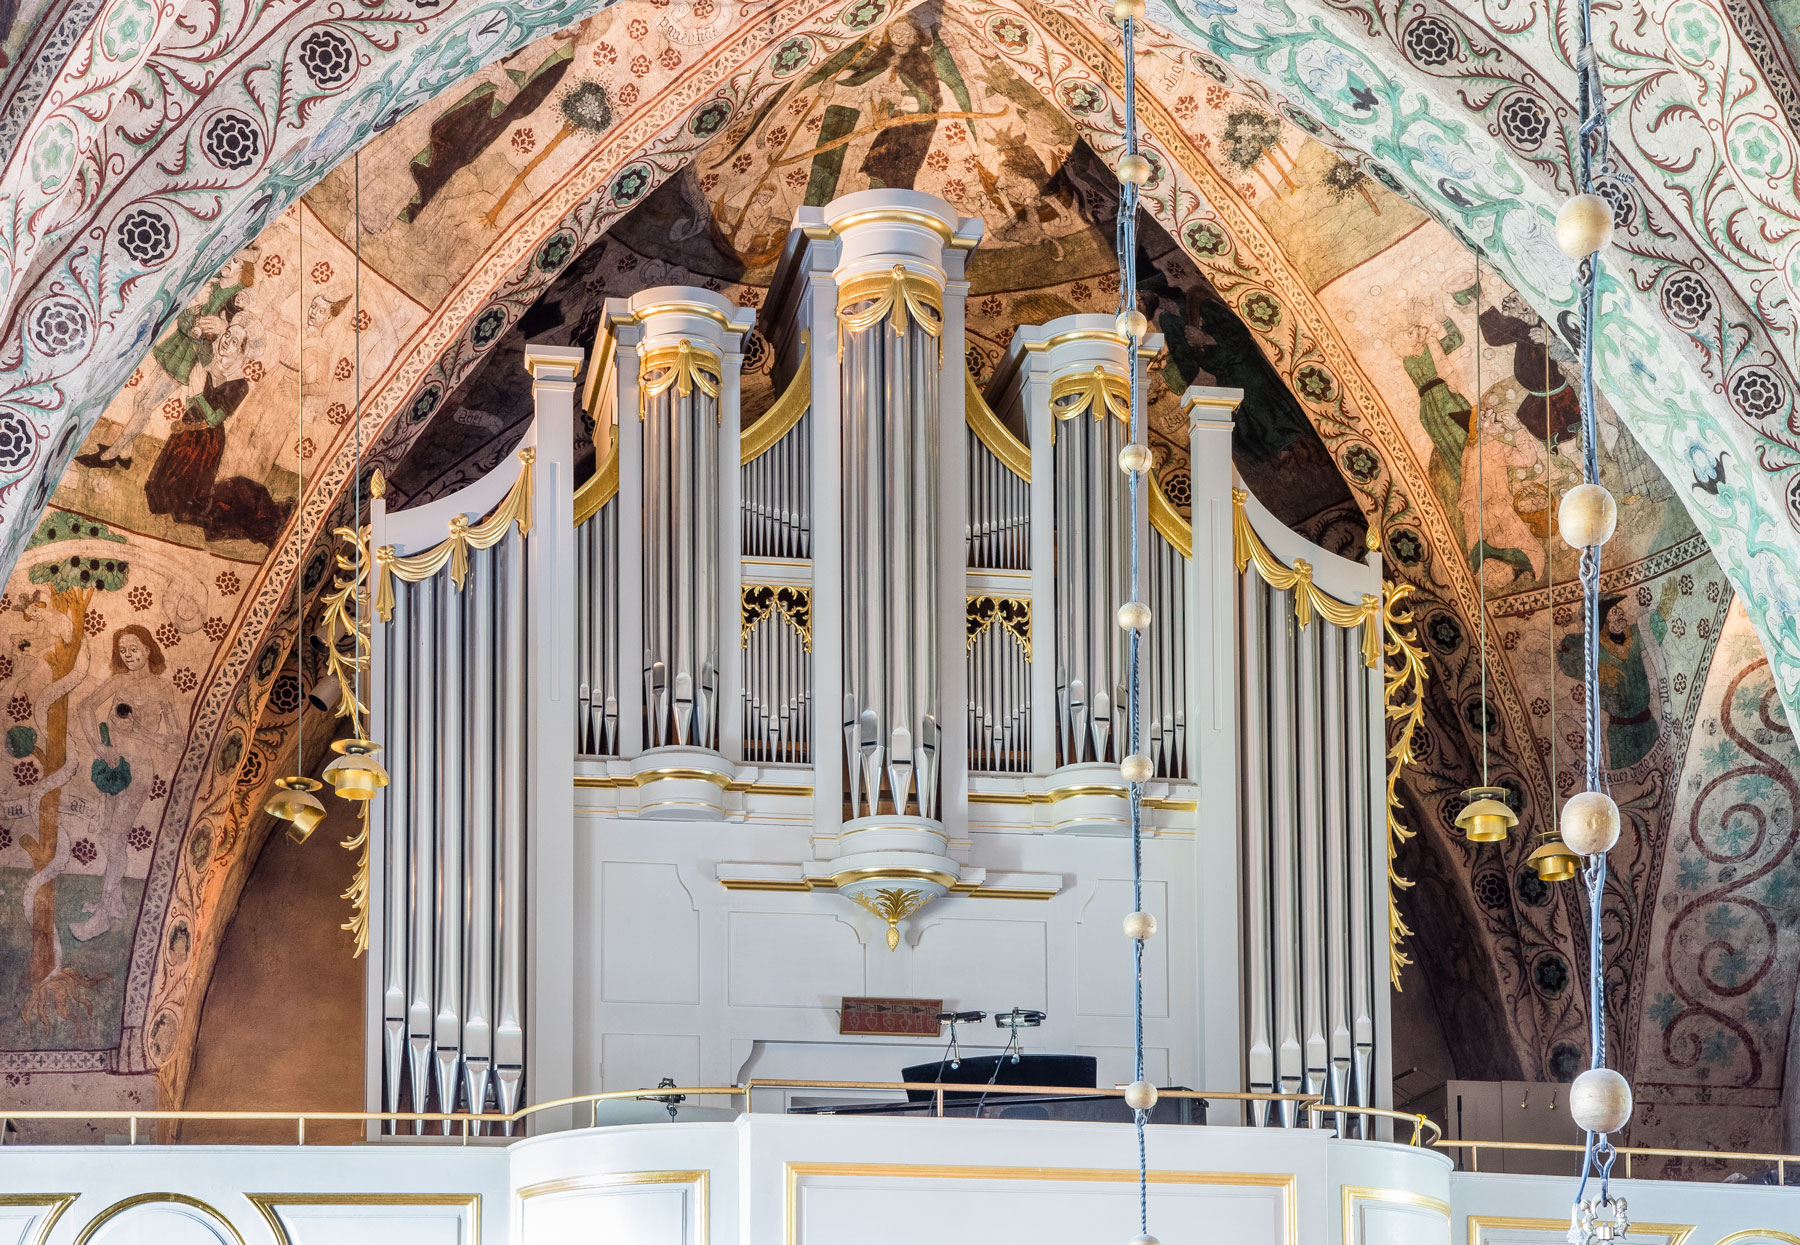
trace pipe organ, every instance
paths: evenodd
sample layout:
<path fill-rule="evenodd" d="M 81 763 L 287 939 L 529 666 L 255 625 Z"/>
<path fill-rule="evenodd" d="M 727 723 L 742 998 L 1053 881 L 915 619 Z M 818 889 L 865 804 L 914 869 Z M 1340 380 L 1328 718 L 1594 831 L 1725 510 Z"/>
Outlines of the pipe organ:
<path fill-rule="evenodd" d="M 604 1029 L 615 992 L 662 1051 L 691 1013 L 654 1011 L 675 987 L 607 959 L 617 905 L 661 875 L 676 916 L 771 895 L 868 919 L 891 950 L 909 927 L 969 900 L 1052 899 L 1102 885 L 1056 854 L 1089 852 L 1125 830 L 1128 791 L 1118 773 L 1131 711 L 1117 613 L 1128 586 L 1125 377 L 1161 350 L 1154 337 L 1132 359 L 1108 317 L 1078 316 L 1021 328 L 985 389 L 964 370 L 965 268 L 981 227 L 921 193 L 870 190 L 800 212 L 760 314 L 779 397 L 751 422 L 740 415 L 740 369 L 754 315 L 701 288 L 663 287 L 609 302 L 584 384 L 598 467 L 578 490 L 567 479 L 570 393 L 537 377 L 539 413 L 519 458 L 451 499 L 371 520 L 386 608 L 375 642 L 375 722 L 395 777 L 372 822 L 379 884 L 371 973 L 372 1099 L 432 1109 L 599 1088 L 634 1048 Z M 1192 444 L 1190 518 L 1151 480 L 1140 550 L 1151 609 L 1138 706 L 1156 773 L 1144 792 L 1151 841 L 1192 844 L 1191 912 L 1173 913 L 1200 1006 L 1178 1024 L 1181 1078 L 1200 1085 L 1309 1091 L 1347 1109 L 1387 1102 L 1383 627 L 1379 562 L 1348 563 L 1300 540 L 1234 487 L 1228 447 L 1237 391 L 1193 389 L 1184 400 Z M 730 911 L 730 946 L 754 935 L 767 913 Z M 675 874 L 644 874 L 646 858 L 685 850 Z M 534 347 L 533 367 L 573 369 L 569 353 Z M 680 835 L 633 830 L 647 820 L 682 824 Z M 632 956 L 661 955 L 662 938 L 632 943 Z M 633 841 L 618 863 L 598 844 Z"/>

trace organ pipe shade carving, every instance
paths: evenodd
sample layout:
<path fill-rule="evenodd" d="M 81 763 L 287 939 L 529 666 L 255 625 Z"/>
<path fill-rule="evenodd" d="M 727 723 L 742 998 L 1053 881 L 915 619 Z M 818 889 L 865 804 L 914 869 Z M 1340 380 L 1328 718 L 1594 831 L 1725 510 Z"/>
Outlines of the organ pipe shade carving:
<path fill-rule="evenodd" d="M 810 758 L 809 738 L 811 711 L 812 592 L 805 586 L 746 585 L 742 593 L 741 642 L 744 650 L 743 725 L 744 757 L 746 761 L 803 763 Z"/>
<path fill-rule="evenodd" d="M 643 431 L 644 650 L 642 664 L 647 747 L 679 745 L 716 748 L 719 702 L 718 588 L 721 582 L 719 500 L 721 492 L 719 359 L 686 341 L 644 352 L 640 366 L 640 415 Z"/>
<path fill-rule="evenodd" d="M 969 699 L 969 769 L 979 772 L 1030 772 L 1030 663 L 1032 655 L 1032 612 L 1030 599 L 970 594 L 967 599 L 965 621 Z"/>
<path fill-rule="evenodd" d="M 882 812 L 936 817 L 940 742 L 937 617 L 938 443 L 941 321 L 924 311 L 941 308 L 935 287 L 896 266 L 894 273 L 848 282 L 840 296 L 842 435 L 842 530 L 845 552 L 845 617 L 858 621 L 844 632 L 844 732 L 849 805 L 853 819 Z"/>
<path fill-rule="evenodd" d="M 1115 622 L 1115 612 L 1128 597 L 1129 480 L 1117 465 L 1119 451 L 1129 439 L 1129 424 L 1118 419 L 1076 419 L 1071 414 L 1053 443 L 1055 490 L 1057 751 L 1059 765 L 1120 760 L 1127 748 L 1126 637 Z M 1107 385 L 1100 369 L 1057 380 L 1052 388 L 1051 410 L 1055 413 L 1058 393 L 1073 413 L 1108 408 Z"/>

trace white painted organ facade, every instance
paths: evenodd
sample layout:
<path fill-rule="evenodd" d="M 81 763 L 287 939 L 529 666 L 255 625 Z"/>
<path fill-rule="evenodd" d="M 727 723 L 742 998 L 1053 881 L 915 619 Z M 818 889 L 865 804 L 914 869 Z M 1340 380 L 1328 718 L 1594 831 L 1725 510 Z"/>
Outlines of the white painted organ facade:
<path fill-rule="evenodd" d="M 1379 565 L 1338 559 L 1284 530 L 1236 486 L 1229 462 L 1234 390 L 1187 393 L 1193 487 L 1188 519 L 1154 488 L 1140 542 L 1151 622 L 1138 695 L 1128 687 L 1117 611 L 1127 587 L 1123 399 L 1129 367 L 1148 368 L 1159 340 L 1132 357 L 1106 317 L 1021 326 L 985 390 L 965 371 L 962 312 L 981 224 L 920 193 L 873 190 L 801 211 L 759 323 L 774 358 L 776 402 L 746 424 L 739 381 L 754 315 L 701 288 L 659 287 L 610 303 L 593 350 L 532 349 L 538 415 L 519 452 L 491 477 L 414 513 L 374 510 L 373 724 L 393 777 L 371 814 L 370 1109 L 502 1111 L 575 1093 L 786 1078 L 892 1081 L 939 1050 L 941 1038 L 840 1035 L 838 1007 L 846 996 L 940 1000 L 945 1011 L 1043 1011 L 1029 1049 L 1092 1057 L 1102 1086 L 1131 1079 L 1127 790 L 1118 768 L 1134 710 L 1155 772 L 1146 790 L 1145 901 L 1162 926 L 1145 959 L 1147 1075 L 1162 1085 L 1313 1093 L 1348 1108 L 1388 1106 L 1384 696 Z M 592 420 L 597 467 L 576 490 L 572 430 Z M 1004 1033 L 963 1031 L 965 1051 L 999 1050 Z M 1257 1111 L 1256 1123 L 1314 1123 L 1292 1107 Z"/>

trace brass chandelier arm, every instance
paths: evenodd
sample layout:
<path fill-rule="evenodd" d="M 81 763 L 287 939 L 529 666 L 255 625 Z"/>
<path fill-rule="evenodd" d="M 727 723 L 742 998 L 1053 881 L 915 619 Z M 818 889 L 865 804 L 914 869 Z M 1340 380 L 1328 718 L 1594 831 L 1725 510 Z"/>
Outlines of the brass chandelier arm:
<path fill-rule="evenodd" d="M 1397 992 L 1402 989 L 1400 970 L 1412 962 L 1400 945 L 1412 932 L 1399 914 L 1396 891 L 1415 885 L 1396 871 L 1397 849 L 1416 835 L 1399 818 L 1398 782 L 1405 767 L 1415 763 L 1414 740 L 1423 716 L 1424 687 L 1428 674 L 1411 611 L 1401 604 L 1414 591 L 1411 584 L 1393 583 L 1385 586 L 1381 620 L 1386 634 L 1385 715 L 1394 737 L 1387 754 L 1386 807 L 1390 942 L 1390 979 Z"/>
<path fill-rule="evenodd" d="M 740 467 L 746 466 L 774 447 L 792 430 L 809 408 L 811 395 L 810 344 L 807 334 L 801 333 L 802 348 L 801 356 L 793 376 L 786 388 L 769 409 L 741 434 Z M 617 485 L 616 453 L 612 465 L 615 492 Z"/>
<path fill-rule="evenodd" d="M 1382 660 L 1382 605 L 1376 596 L 1365 594 L 1360 603 L 1352 604 L 1326 594 L 1314 585 L 1312 565 L 1304 559 L 1297 559 L 1291 567 L 1283 564 L 1262 540 L 1249 519 L 1245 504 L 1248 494 L 1242 489 L 1233 489 L 1234 561 L 1239 574 L 1251 566 L 1274 590 L 1293 592 L 1295 618 L 1302 629 L 1310 625 L 1315 612 L 1331 624 L 1345 629 L 1363 627 L 1362 653 L 1365 666 L 1376 669 Z"/>
<path fill-rule="evenodd" d="M 1028 483 L 1032 480 L 1029 448 L 1019 441 L 990 407 L 965 366 L 964 372 L 965 414 L 966 423 L 977 438 L 1004 466 L 1023 482 Z"/>
<path fill-rule="evenodd" d="M 527 447 L 518 450 L 521 470 L 512 488 L 495 509 L 479 523 L 472 524 L 461 514 L 450 519 L 448 537 L 437 545 L 416 554 L 400 556 L 388 544 L 378 548 L 374 556 L 378 578 L 375 608 L 383 622 L 390 622 L 394 606 L 393 577 L 416 583 L 427 579 L 449 565 L 453 583 L 460 592 L 468 575 L 468 551 L 486 549 L 499 542 L 517 522 L 520 537 L 530 536 L 531 523 L 535 448 Z"/>

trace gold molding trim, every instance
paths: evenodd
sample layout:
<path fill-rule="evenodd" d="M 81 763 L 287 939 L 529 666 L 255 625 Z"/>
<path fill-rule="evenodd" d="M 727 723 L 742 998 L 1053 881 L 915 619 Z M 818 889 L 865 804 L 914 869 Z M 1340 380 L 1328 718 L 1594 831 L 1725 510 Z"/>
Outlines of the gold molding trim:
<path fill-rule="evenodd" d="M 1415 884 L 1397 873 L 1398 848 L 1417 834 L 1400 820 L 1399 778 L 1405 767 L 1415 763 L 1414 738 L 1423 717 L 1424 686 L 1428 676 L 1423 652 L 1418 643 L 1411 612 L 1401 605 L 1414 589 L 1411 584 L 1395 583 L 1384 586 L 1382 621 L 1387 640 L 1384 650 L 1388 660 L 1384 674 L 1384 714 L 1395 736 L 1387 752 L 1385 807 L 1389 890 L 1390 980 L 1396 991 L 1402 991 L 1401 970 L 1412 963 L 1400 945 L 1412 932 L 1402 919 L 1397 906 L 1397 892 Z"/>
<path fill-rule="evenodd" d="M 25 1245 L 46 1245 L 52 1230 L 58 1221 L 78 1199 L 79 1194 L 0 1194 L 0 1207 L 15 1208 L 42 1208 L 43 1212 L 32 1235 L 28 1238 L 22 1238 Z"/>
<path fill-rule="evenodd" d="M 925 228 L 937 234 L 950 250 L 971 250 L 977 243 L 967 239 L 958 238 L 953 228 L 933 214 L 901 207 L 883 207 L 849 213 L 826 225 L 822 229 L 810 228 L 806 230 L 807 235 L 834 238 L 855 227 L 867 224 L 889 222 L 907 224 Z"/>
<path fill-rule="evenodd" d="M 811 587 L 794 585 L 745 584 L 742 590 L 741 613 L 741 647 L 747 647 L 753 628 L 776 613 L 801 636 L 805 652 L 812 652 Z"/>
<path fill-rule="evenodd" d="M 942 291 L 935 282 L 896 263 L 889 272 L 868 274 L 846 281 L 839 289 L 837 313 L 839 323 L 838 354 L 841 362 L 846 334 L 862 333 L 886 317 L 896 337 L 905 334 L 908 317 L 937 342 L 941 356 L 943 325 Z M 867 302 L 861 311 L 848 310 L 854 305 Z"/>
<path fill-rule="evenodd" d="M 1009 806 L 1034 805 L 1050 805 L 1079 797 L 1110 795 L 1122 799 L 1127 798 L 1128 790 L 1123 786 L 1099 785 L 1090 784 L 1063 788 L 1043 793 L 1021 792 L 971 792 L 966 796 L 967 803 Z M 1180 800 L 1146 797 L 1140 802 L 1145 809 L 1179 812 L 1196 812 L 1198 807 L 1198 800 Z"/>
<path fill-rule="evenodd" d="M 564 1178 L 541 1182 L 519 1188 L 517 1195 L 521 1201 L 576 1192 L 655 1185 L 692 1185 L 696 1210 L 693 1219 L 693 1245 L 706 1245 L 710 1240 L 709 1170 L 639 1171 Z"/>
<path fill-rule="evenodd" d="M 1006 468 L 1022 481 L 1029 483 L 1031 479 L 1031 462 L 1029 449 L 1016 438 L 991 408 L 965 365 L 964 371 L 965 421 L 982 445 L 995 455 Z"/>
<path fill-rule="evenodd" d="M 1449 1203 L 1441 1199 L 1406 1190 L 1346 1185 L 1341 1189 L 1341 1226 L 1344 1245 L 1355 1245 L 1359 1238 L 1356 1229 L 1356 1209 L 1359 1203 L 1372 1203 L 1407 1206 L 1431 1210 L 1444 1216 L 1447 1241 L 1453 1217 Z"/>
<path fill-rule="evenodd" d="M 856 878 L 846 874 L 832 878 L 768 879 L 719 879 L 719 885 L 726 890 L 780 893 L 798 893 L 837 889 L 838 877 L 854 882 Z M 1049 900 L 1061 893 L 1060 888 L 1008 887 L 985 888 L 969 882 L 953 881 L 947 887 L 949 893 L 967 897 L 1003 900 Z M 875 868 L 868 871 L 870 876 L 889 877 L 914 876 L 941 881 L 949 876 L 926 870 L 909 870 L 901 868 Z"/>
<path fill-rule="evenodd" d="M 292 1239 L 279 1213 L 279 1206 L 348 1206 L 455 1207 L 469 1211 L 470 1232 L 466 1245 L 481 1245 L 481 1198 L 479 1194 L 396 1194 L 318 1193 L 268 1194 L 244 1194 L 268 1224 L 278 1245 L 293 1245 Z"/>
<path fill-rule="evenodd" d="M 1193 556 L 1193 536 L 1191 523 L 1182 517 L 1164 491 L 1157 476 L 1153 473 L 1148 476 L 1149 490 L 1149 521 L 1152 528 L 1166 540 L 1185 558 L 1191 561 Z"/>
<path fill-rule="evenodd" d="M 1736 1242 L 1752 1240 L 1759 1237 L 1781 1242 L 1785 1245 L 1800 1245 L 1800 1236 L 1773 1229 L 1763 1229 L 1759 1228 L 1735 1232 L 1721 1239 L 1716 1245 L 1732 1245 Z M 1651 1230 L 1647 1225 L 1633 1225 L 1632 1233 Z"/>
<path fill-rule="evenodd" d="M 528 446 L 517 451 L 521 469 L 512 487 L 492 512 L 474 525 L 461 513 L 450 518 L 448 538 L 430 549 L 407 556 L 399 556 L 391 545 L 382 545 L 375 553 L 378 580 L 375 607 L 383 623 L 390 622 L 395 602 L 392 583 L 394 575 L 413 584 L 426 580 L 449 564 L 452 582 L 459 592 L 463 587 L 468 573 L 468 550 L 489 548 L 505 537 L 516 521 L 521 538 L 528 537 L 531 531 L 535 448 Z"/>
<path fill-rule="evenodd" d="M 992 627 L 998 624 L 1020 648 L 1026 661 L 1032 661 L 1032 600 L 1028 597 L 1003 597 L 986 594 L 967 594 L 965 615 L 966 649 L 970 648 Z"/>
<path fill-rule="evenodd" d="M 574 526 L 579 527 L 617 496 L 619 488 L 619 444 L 615 436 L 606 460 L 574 494 Z"/>
<path fill-rule="evenodd" d="M 1518 1229 L 1551 1232 L 1561 1235 L 1566 1233 L 1569 1225 L 1567 1220 L 1504 1216 L 1479 1216 L 1471 1215 L 1467 1217 L 1468 1245 L 1487 1245 L 1480 1234 L 1486 1229 Z M 1662 1235 L 1665 1239 L 1655 1245 L 1684 1245 L 1697 1229 L 1694 1225 L 1650 1223 L 1634 1223 L 1630 1231 L 1633 1238 L 1641 1233 Z M 1739 1238 L 1734 1236 L 1718 1244 L 1723 1245 Z"/>
<path fill-rule="evenodd" d="M 741 434 L 740 467 L 747 465 L 780 442 L 810 408 L 811 386 L 809 333 L 801 331 L 801 356 L 794 375 L 782 393 L 766 412 Z"/>
<path fill-rule="evenodd" d="M 154 1204 L 171 1204 L 199 1210 L 213 1218 L 230 1236 L 237 1245 L 245 1245 L 243 1236 L 231 1219 L 216 1207 L 197 1198 L 173 1192 L 150 1192 L 132 1196 L 114 1203 L 103 1210 L 83 1227 L 75 1238 L 74 1245 L 88 1245 L 103 1227 L 114 1218 L 139 1206 Z"/>
<path fill-rule="evenodd" d="M 718 355 L 703 347 L 697 347 L 688 339 L 682 338 L 677 345 L 660 346 L 641 355 L 639 379 L 639 422 L 646 420 L 648 400 L 666 392 L 673 386 L 679 396 L 688 397 L 697 389 L 716 400 L 720 397 L 723 365 Z M 722 403 L 715 411 L 715 423 L 722 419 Z"/>
<path fill-rule="evenodd" d="M 1328 622 L 1343 629 L 1363 627 L 1362 652 L 1365 666 L 1375 670 L 1380 664 L 1382 651 L 1381 608 L 1379 597 L 1366 593 L 1359 604 L 1350 604 L 1320 591 L 1313 582 L 1313 568 L 1307 560 L 1297 558 L 1291 567 L 1282 564 L 1255 530 L 1247 514 L 1247 491 L 1233 488 L 1234 563 L 1240 575 L 1253 565 L 1258 575 L 1274 589 L 1294 592 L 1294 614 L 1301 629 L 1310 625 L 1315 611 Z"/>
<path fill-rule="evenodd" d="M 1023 1167 L 790 1162 L 784 1163 L 783 1239 L 786 1245 L 800 1245 L 798 1211 L 800 1179 L 807 1176 L 842 1176 L 895 1179 L 963 1179 L 1110 1184 L 1138 1182 L 1137 1170 Z M 1283 1238 L 1287 1245 L 1299 1245 L 1296 1205 L 1297 1177 L 1289 1173 L 1194 1172 L 1150 1169 L 1145 1175 L 1148 1184 L 1270 1188 L 1282 1193 Z"/>

